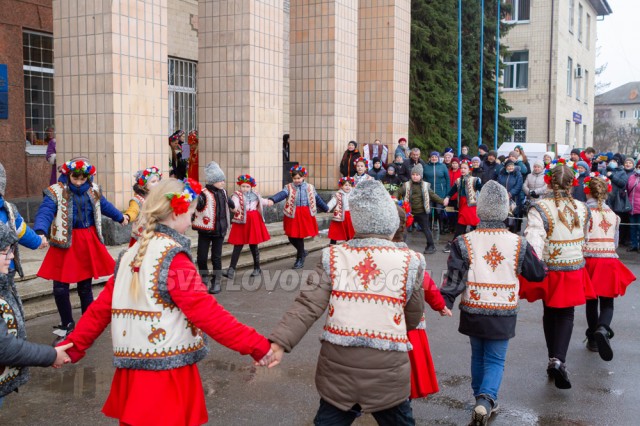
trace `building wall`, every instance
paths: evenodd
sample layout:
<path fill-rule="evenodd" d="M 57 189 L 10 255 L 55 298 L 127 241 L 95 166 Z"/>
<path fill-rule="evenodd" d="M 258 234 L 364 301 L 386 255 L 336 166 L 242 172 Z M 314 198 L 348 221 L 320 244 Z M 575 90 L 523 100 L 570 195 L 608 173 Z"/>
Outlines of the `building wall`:
<path fill-rule="evenodd" d="M 197 61 L 198 59 L 198 0 L 168 0 L 167 11 L 168 9 L 168 56 Z"/>
<path fill-rule="evenodd" d="M 51 170 L 43 155 L 28 155 L 25 150 L 25 111 L 22 39 L 24 29 L 50 33 L 53 29 L 51 0 L 0 0 L 0 63 L 7 64 L 9 87 L 9 120 L 0 120 L 0 161 L 7 171 L 7 186 L 5 197 L 12 200 L 30 197 L 40 197 L 43 189 L 48 185 Z M 38 136 L 44 139 L 44 134 Z"/>

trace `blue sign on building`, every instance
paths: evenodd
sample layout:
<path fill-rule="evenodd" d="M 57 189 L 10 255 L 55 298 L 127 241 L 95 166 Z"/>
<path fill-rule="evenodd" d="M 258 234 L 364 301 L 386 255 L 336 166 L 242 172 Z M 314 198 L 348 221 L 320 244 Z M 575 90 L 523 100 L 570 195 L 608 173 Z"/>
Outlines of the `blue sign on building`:
<path fill-rule="evenodd" d="M 8 119 L 8 72 L 6 64 L 0 64 L 0 119 Z"/>
<path fill-rule="evenodd" d="M 582 123 L 582 117 L 580 113 L 574 112 L 573 113 L 573 122 L 578 123 L 578 124 Z"/>

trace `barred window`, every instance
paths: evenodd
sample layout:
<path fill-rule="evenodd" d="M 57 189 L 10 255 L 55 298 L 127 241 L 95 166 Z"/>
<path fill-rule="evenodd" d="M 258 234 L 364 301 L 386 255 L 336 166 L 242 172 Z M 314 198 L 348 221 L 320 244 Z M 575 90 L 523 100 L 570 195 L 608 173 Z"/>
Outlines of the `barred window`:
<path fill-rule="evenodd" d="M 170 133 L 178 129 L 182 129 L 187 132 L 197 128 L 197 110 L 196 95 L 197 63 L 176 58 L 169 58 L 168 71 L 169 121 L 169 129 Z"/>
<path fill-rule="evenodd" d="M 47 127 L 54 126 L 54 76 L 53 53 L 53 38 L 51 34 L 39 33 L 26 30 L 23 34 L 23 53 L 24 61 L 23 65 L 24 79 L 25 114 L 25 128 L 33 130 L 35 140 L 31 143 L 38 144 L 44 144 L 45 131 Z"/>
<path fill-rule="evenodd" d="M 509 121 L 512 128 L 514 132 L 509 141 L 512 142 L 526 142 L 527 131 L 526 130 L 527 118 L 510 118 Z"/>

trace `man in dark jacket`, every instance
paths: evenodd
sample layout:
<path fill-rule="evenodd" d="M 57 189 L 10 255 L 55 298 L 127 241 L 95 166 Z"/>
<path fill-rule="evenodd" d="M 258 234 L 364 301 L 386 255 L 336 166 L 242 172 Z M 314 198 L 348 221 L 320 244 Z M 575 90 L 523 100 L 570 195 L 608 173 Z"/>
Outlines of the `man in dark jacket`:
<path fill-rule="evenodd" d="M 488 182 L 492 180 L 497 180 L 497 176 L 501 168 L 500 164 L 497 163 L 497 152 L 494 150 L 492 150 L 487 153 L 486 157 L 482 163 L 483 172 L 481 180 L 484 183 Z"/>
<path fill-rule="evenodd" d="M 487 158 L 489 150 L 488 146 L 485 144 L 480 144 L 478 148 L 478 156 L 481 160 L 481 162 L 484 162 Z"/>
<path fill-rule="evenodd" d="M 401 155 L 396 155 L 394 163 L 392 163 L 395 168 L 395 173 L 402 182 L 406 182 L 406 181 L 410 180 L 410 159 L 404 160 Z"/>

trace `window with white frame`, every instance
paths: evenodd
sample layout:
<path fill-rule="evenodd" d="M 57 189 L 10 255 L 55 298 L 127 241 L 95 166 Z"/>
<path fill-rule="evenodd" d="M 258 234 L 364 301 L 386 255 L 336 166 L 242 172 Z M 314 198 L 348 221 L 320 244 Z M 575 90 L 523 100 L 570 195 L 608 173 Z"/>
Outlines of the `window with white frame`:
<path fill-rule="evenodd" d="M 587 12 L 586 17 L 586 35 L 585 44 L 587 49 L 590 49 L 590 42 L 591 22 L 591 17 Z"/>
<path fill-rule="evenodd" d="M 35 132 L 35 142 L 44 144 L 45 130 L 49 127 L 54 125 L 54 76 L 53 53 L 53 38 L 51 34 L 23 31 L 23 59 L 25 114 L 25 127 Z"/>
<path fill-rule="evenodd" d="M 530 19 L 530 0 L 506 0 L 506 4 L 511 5 L 511 13 L 507 14 L 506 21 L 511 22 L 528 22 Z"/>
<path fill-rule="evenodd" d="M 626 118 L 626 112 L 625 110 L 621 110 L 620 112 L 619 110 L 619 118 L 623 119 Z"/>
<path fill-rule="evenodd" d="M 172 132 L 181 128 L 187 132 L 197 128 L 197 110 L 196 97 L 197 63 L 195 62 L 176 58 L 169 58 L 168 71 L 169 121 L 169 131 Z"/>
<path fill-rule="evenodd" d="M 574 0 L 569 0 L 569 23 L 568 21 L 569 27 L 569 32 L 572 33 L 574 32 L 574 11 L 575 9 L 574 4 Z"/>
<path fill-rule="evenodd" d="M 572 86 L 573 74 L 572 76 L 573 68 L 573 62 L 571 57 L 568 57 L 567 74 L 567 96 L 572 96 Z"/>
<path fill-rule="evenodd" d="M 640 110 L 634 110 L 633 114 L 633 118 L 636 119 L 640 119 Z"/>
<path fill-rule="evenodd" d="M 583 78 L 584 80 L 584 92 L 583 90 L 584 102 L 585 104 L 588 103 L 589 90 L 589 72 L 586 70 L 585 69 Z"/>
<path fill-rule="evenodd" d="M 576 99 L 579 100 L 580 100 L 581 90 L 581 83 L 578 79 L 576 82 Z M 576 71 L 581 70 L 581 68 L 580 64 L 577 64 Z"/>
<path fill-rule="evenodd" d="M 506 89 L 527 89 L 528 85 L 528 60 L 529 58 L 528 51 L 520 51 L 518 52 L 512 52 L 505 57 L 503 62 L 505 66 L 504 73 L 503 87 Z"/>
<path fill-rule="evenodd" d="M 582 4 L 579 4 L 578 11 L 578 33 L 577 37 L 579 42 L 583 41 L 582 40 L 582 22 L 583 12 L 583 8 Z"/>
<path fill-rule="evenodd" d="M 510 124 L 513 130 L 513 134 L 511 136 L 507 141 L 512 142 L 526 142 L 527 132 L 527 118 L 509 118 Z"/>
<path fill-rule="evenodd" d="M 570 137 L 571 121 L 567 120 L 566 119 L 565 126 L 565 144 L 568 145 L 569 145 L 570 141 Z"/>

